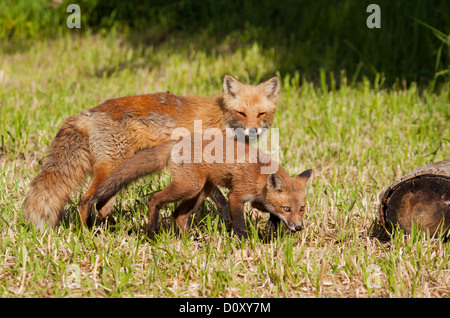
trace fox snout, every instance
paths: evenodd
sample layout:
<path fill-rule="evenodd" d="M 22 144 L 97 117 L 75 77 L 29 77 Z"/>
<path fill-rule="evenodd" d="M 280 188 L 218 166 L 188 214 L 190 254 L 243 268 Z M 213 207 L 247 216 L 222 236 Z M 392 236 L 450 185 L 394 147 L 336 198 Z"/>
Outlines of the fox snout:
<path fill-rule="evenodd" d="M 255 115 L 251 112 L 247 114 L 242 111 L 236 112 L 235 116 L 236 116 L 232 122 L 229 122 L 229 127 L 234 129 L 236 134 L 241 134 L 247 137 L 255 137 L 260 135 L 264 133 L 271 125 L 271 121 L 266 122 L 260 119 L 256 118 L 253 120 L 250 119 Z"/>
<path fill-rule="evenodd" d="M 281 219 L 283 222 L 291 231 L 296 232 L 301 231 L 303 228 L 303 222 L 299 224 L 296 225 L 296 224 L 292 222 L 285 219 L 286 218 L 281 218 Z"/>
<path fill-rule="evenodd" d="M 250 137 L 254 137 L 258 136 L 264 131 L 263 128 L 259 127 L 261 128 L 250 127 L 252 128 L 248 128 L 244 129 L 244 135 Z"/>

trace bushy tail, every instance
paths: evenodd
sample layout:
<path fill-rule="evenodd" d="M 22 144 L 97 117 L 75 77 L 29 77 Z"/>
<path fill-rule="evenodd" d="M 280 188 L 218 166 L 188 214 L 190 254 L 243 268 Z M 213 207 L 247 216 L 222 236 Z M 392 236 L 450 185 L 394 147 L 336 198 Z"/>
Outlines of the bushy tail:
<path fill-rule="evenodd" d="M 107 202 L 121 190 L 137 179 L 162 169 L 167 166 L 171 155 L 172 148 L 175 143 L 173 142 L 169 142 L 157 145 L 139 152 L 130 158 L 122 164 L 100 184 L 91 200 L 91 204 L 97 204 L 97 210 L 101 209 Z"/>
<path fill-rule="evenodd" d="M 61 218 L 64 205 L 68 200 L 72 192 L 78 188 L 92 170 L 90 159 L 89 143 L 87 138 L 75 125 L 78 119 L 76 115 L 67 119 L 52 142 L 43 163 L 41 171 L 32 181 L 30 185 L 30 189 L 25 198 L 23 211 L 25 219 L 35 226 L 38 230 L 42 230 L 46 224 L 53 228 Z"/>

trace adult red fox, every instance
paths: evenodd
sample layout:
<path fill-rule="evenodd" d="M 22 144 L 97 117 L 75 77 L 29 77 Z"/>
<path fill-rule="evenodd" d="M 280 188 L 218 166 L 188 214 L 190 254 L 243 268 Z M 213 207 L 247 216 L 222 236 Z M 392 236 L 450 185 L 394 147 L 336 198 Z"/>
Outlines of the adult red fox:
<path fill-rule="evenodd" d="M 147 233 L 150 238 L 154 240 L 154 233 L 157 229 L 160 209 L 168 203 L 182 201 L 173 213 L 177 224 L 185 234 L 189 228 L 188 219 L 191 211 L 195 210 L 210 194 L 213 188 L 217 186 L 222 186 L 230 189 L 228 197 L 232 228 L 238 236 L 247 238 L 243 212 L 245 202 L 252 202 L 253 207 L 275 216 L 275 219 L 280 220 L 292 231 L 301 231 L 306 197 L 306 184 L 312 173 L 311 169 L 305 171 L 295 177 L 290 177 L 280 165 L 276 164 L 276 169 L 269 174 L 261 173 L 264 167 L 275 166 L 269 157 L 246 144 L 242 144 L 244 151 L 236 145 L 241 144 L 233 140 L 223 140 L 218 144 L 222 147 L 219 152 L 217 148 L 206 150 L 210 142 L 206 142 L 203 138 L 195 140 L 195 135 L 189 142 L 190 149 L 195 149 L 201 142 L 201 160 L 194 160 L 194 151 L 189 150 L 188 160 L 180 160 L 174 147 L 179 141 L 174 141 L 158 145 L 141 151 L 126 161 L 101 183 L 90 202 L 100 208 L 118 194 L 120 190 L 138 178 L 160 170 L 169 165 L 172 179 L 171 183 L 163 190 L 152 194 L 148 201 L 148 216 Z M 229 152 L 234 160 L 230 161 L 228 156 Z M 251 160 L 252 153 L 256 159 Z"/>
<path fill-rule="evenodd" d="M 88 175 L 92 175 L 92 180 L 89 188 L 79 203 L 79 212 L 84 223 L 89 222 L 90 212 L 89 202 L 99 184 L 123 162 L 138 151 L 170 140 L 173 129 L 183 127 L 192 132 L 194 128 L 194 120 L 202 120 L 202 129 L 217 128 L 225 133 L 227 127 L 243 129 L 244 133 L 250 135 L 260 133 L 262 128 L 269 128 L 272 124 L 280 87 L 279 77 L 274 77 L 256 86 L 242 84 L 231 76 L 225 75 L 223 83 L 222 95 L 218 97 L 177 96 L 169 92 L 125 97 L 108 100 L 94 108 L 83 111 L 66 119 L 50 146 L 44 159 L 40 173 L 33 179 L 24 201 L 24 218 L 40 230 L 46 225 L 52 227 L 57 224 L 63 213 L 63 208 L 72 193 L 79 188 Z M 108 215 L 115 198 L 111 198 L 110 202 L 100 211 L 101 215 Z M 220 191 L 214 191 L 217 196 L 213 198 L 218 203 L 227 204 Z"/>

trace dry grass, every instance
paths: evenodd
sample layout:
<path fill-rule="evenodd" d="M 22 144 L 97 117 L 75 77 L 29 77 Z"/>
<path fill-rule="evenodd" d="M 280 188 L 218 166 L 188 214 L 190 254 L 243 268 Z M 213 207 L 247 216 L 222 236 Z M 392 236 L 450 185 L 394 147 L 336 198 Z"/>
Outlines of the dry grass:
<path fill-rule="evenodd" d="M 399 233 L 387 242 L 369 238 L 368 232 L 375 218 L 379 192 L 401 175 L 427 163 L 449 157 L 449 87 L 444 87 L 440 94 L 419 93 L 416 87 L 387 89 L 378 83 L 365 80 L 354 86 L 346 86 L 346 74 L 340 74 L 341 87 L 334 90 L 331 84 L 314 87 L 295 74 L 281 74 L 283 82 L 281 97 L 274 126 L 279 128 L 284 166 L 291 174 L 314 168 L 314 177 L 309 189 L 305 228 L 300 234 L 280 232 L 273 240 L 266 241 L 259 238 L 267 216 L 255 211 L 247 211 L 247 220 L 251 233 L 248 241 L 241 242 L 227 232 L 221 220 L 215 217 L 213 204 L 206 202 L 203 209 L 205 217 L 195 222 L 190 236 L 182 237 L 173 232 L 170 214 L 174 206 L 169 206 L 163 214 L 161 233 L 156 243 L 148 243 L 138 231 L 144 223 L 145 196 L 167 184 L 167 174 L 152 176 L 133 185 L 119 197 L 114 214 L 118 224 L 114 229 L 97 226 L 91 232 L 79 225 L 76 215 L 77 194 L 67 208 L 67 222 L 54 230 L 38 233 L 25 225 L 21 213 L 21 204 L 29 182 L 37 173 L 46 149 L 65 118 L 111 97 L 167 90 L 178 94 L 219 95 L 223 74 L 231 73 L 243 81 L 256 82 L 275 73 L 274 52 L 252 44 L 232 52 L 218 50 L 210 54 L 190 47 L 133 47 L 118 39 L 89 36 L 78 38 L 65 37 L 48 43 L 39 42 L 25 52 L 11 55 L 0 54 L 0 129 L 1 139 L 0 162 L 0 297 L 369 297 L 448 297 L 450 293 L 450 244 L 416 233 L 407 236 Z"/>

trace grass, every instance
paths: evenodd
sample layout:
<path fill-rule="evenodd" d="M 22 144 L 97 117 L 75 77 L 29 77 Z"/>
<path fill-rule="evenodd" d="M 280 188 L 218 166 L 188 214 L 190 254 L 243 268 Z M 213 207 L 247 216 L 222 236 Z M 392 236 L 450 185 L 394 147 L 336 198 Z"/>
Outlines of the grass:
<path fill-rule="evenodd" d="M 31 179 L 36 175 L 45 152 L 65 118 L 114 97 L 169 90 L 177 94 L 220 95 L 223 75 L 229 73 L 246 82 L 255 83 L 277 73 L 277 52 L 250 42 L 235 50 L 224 50 L 220 45 L 207 52 L 184 45 L 174 47 L 169 41 L 158 46 L 132 46 L 120 37 L 85 35 L 62 37 L 56 40 L 35 42 L 28 50 L 11 53 L 0 52 L 0 178 L 0 297 L 448 297 L 450 293 L 450 245 L 417 232 L 409 235 L 398 233 L 388 243 L 369 238 L 368 232 L 377 214 L 378 195 L 383 188 L 402 175 L 422 165 L 449 157 L 450 86 L 446 83 L 439 92 L 420 91 L 415 84 L 386 86 L 381 74 L 371 81 L 365 78 L 355 83 L 345 71 L 335 75 L 322 71 L 319 83 L 315 86 L 297 73 L 280 74 L 283 83 L 274 126 L 280 128 L 281 156 L 285 168 L 291 175 L 312 167 L 315 173 L 309 188 L 304 231 L 294 234 L 282 231 L 271 241 L 261 240 L 259 234 L 268 216 L 247 208 L 247 222 L 250 232 L 248 241 L 241 242 L 227 232 L 222 221 L 213 214 L 214 206 L 208 201 L 204 204 L 202 216 L 194 221 L 191 235 L 182 238 L 173 229 L 170 216 L 174 204 L 163 210 L 160 235 L 155 243 L 148 243 L 140 233 L 144 219 L 146 196 L 168 184 L 168 174 L 161 173 L 138 181 L 120 195 L 113 213 L 118 226 L 107 228 L 99 225 L 90 231 L 80 225 L 76 216 L 79 194 L 75 194 L 68 205 L 65 223 L 55 229 L 40 233 L 27 226 L 22 218 L 21 205 Z M 333 84 L 335 78 L 339 78 L 339 87 Z"/>
<path fill-rule="evenodd" d="M 438 87 L 450 79 L 448 71 L 450 64 L 448 13 L 450 5 L 447 1 L 411 0 L 407 6 L 400 0 L 377 0 L 381 13 L 381 29 L 366 28 L 367 8 L 373 1 L 344 0 L 337 2 L 322 0 L 311 1 L 307 0 L 252 0 L 232 2 L 225 0 L 200 0 L 182 1 L 178 0 L 126 1 L 77 0 L 81 13 L 81 29 L 74 30 L 64 27 L 69 16 L 67 9 L 72 0 L 3 0 L 0 4 L 0 44 L 6 50 L 14 51 L 18 48 L 31 48 L 35 39 L 50 38 L 75 33 L 87 34 L 91 32 L 106 34 L 117 32 L 125 35 L 124 39 L 132 45 L 143 42 L 155 45 L 164 42 L 171 42 L 174 46 L 181 40 L 204 49 L 230 51 L 256 41 L 264 48 L 276 48 L 277 52 L 275 58 L 277 69 L 284 73 L 300 72 L 310 80 L 316 80 L 320 69 L 337 73 L 342 69 L 346 69 L 352 77 L 367 76 L 373 81 L 378 73 L 384 74 L 384 80 L 391 85 L 397 79 L 417 82 L 419 86 L 431 84 Z"/>

